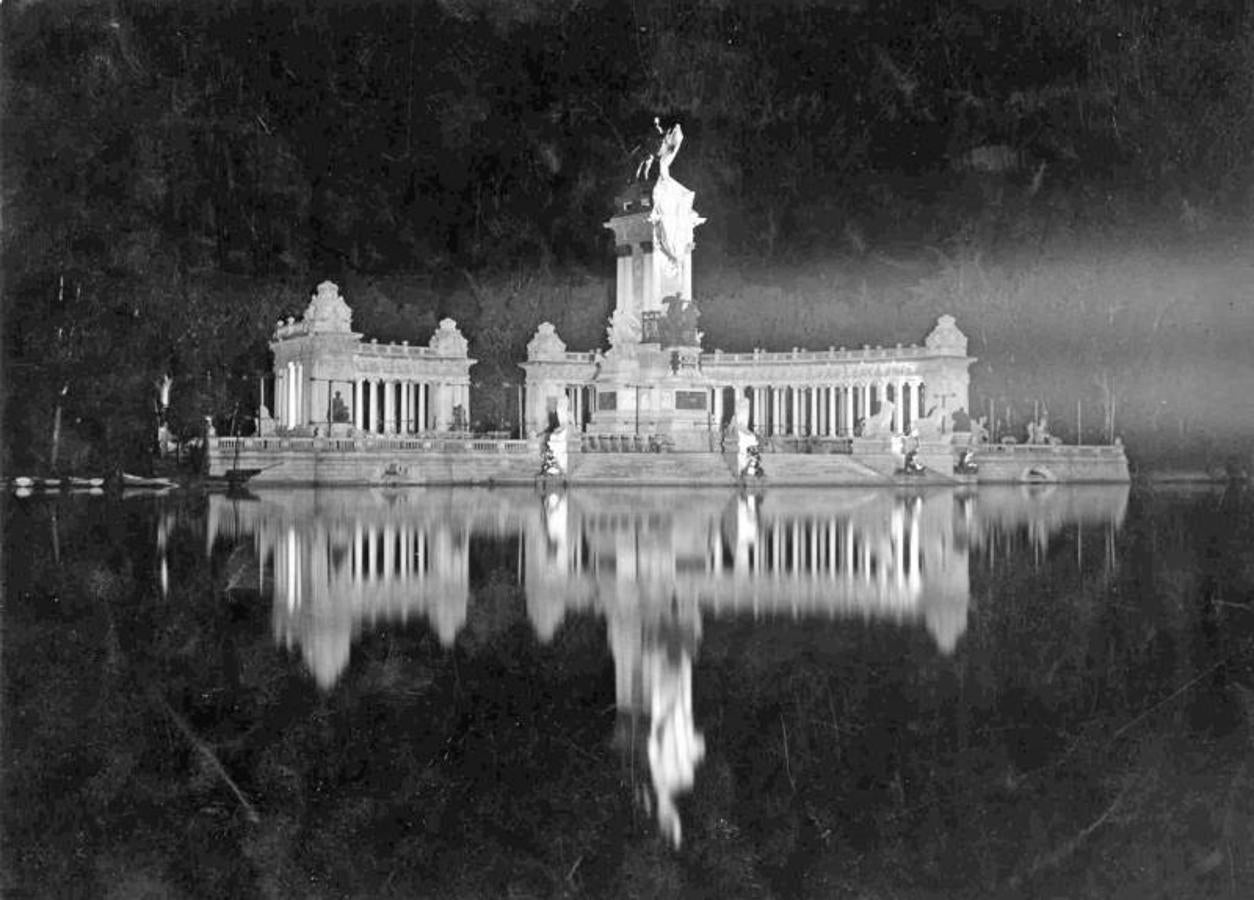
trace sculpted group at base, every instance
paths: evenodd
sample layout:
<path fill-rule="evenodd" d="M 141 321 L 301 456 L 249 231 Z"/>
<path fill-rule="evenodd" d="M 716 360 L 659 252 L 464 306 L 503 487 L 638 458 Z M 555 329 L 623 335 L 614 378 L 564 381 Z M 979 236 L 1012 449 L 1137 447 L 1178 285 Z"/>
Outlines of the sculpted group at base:
<path fill-rule="evenodd" d="M 540 322 L 527 347 L 517 435 L 474 434 L 471 349 L 452 318 L 443 320 L 425 344 L 381 344 L 352 331 L 352 310 L 331 281 L 320 284 L 302 317 L 278 323 L 272 341 L 273 376 L 262 381 L 257 434 L 246 437 L 211 436 L 206 444 L 210 476 L 247 473 L 258 483 L 315 484 L 519 484 L 545 480 L 577 484 L 886 484 L 905 480 L 939 484 L 1017 482 L 1127 482 L 1127 457 L 1120 445 L 1066 446 L 1049 433 L 1046 419 L 1032 423 L 1025 442 L 989 444 L 986 424 L 972 415 L 967 338 L 949 314 L 920 326 L 922 342 L 908 346 L 769 350 L 735 353 L 706 349 L 693 294 L 692 261 L 695 229 L 705 221 L 693 208 L 694 194 L 670 173 L 684 138 L 679 124 L 660 133 L 659 149 L 614 202 L 614 213 L 604 226 L 614 234 L 616 294 L 603 348 L 570 351 L 552 323 Z"/>

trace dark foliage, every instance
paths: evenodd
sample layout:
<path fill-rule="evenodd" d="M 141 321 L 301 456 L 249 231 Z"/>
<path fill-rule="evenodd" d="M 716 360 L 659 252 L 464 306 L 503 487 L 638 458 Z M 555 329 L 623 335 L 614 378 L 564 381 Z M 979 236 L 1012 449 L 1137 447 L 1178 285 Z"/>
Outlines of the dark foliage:
<path fill-rule="evenodd" d="M 28 0 L 4 4 L 5 461 L 34 466 L 115 463 L 144 455 L 152 434 L 152 381 L 172 374 L 178 431 L 255 406 L 254 376 L 267 367 L 265 341 L 277 315 L 298 311 L 318 280 L 393 285 L 369 297 L 347 292 L 364 324 L 420 341 L 433 315 L 453 312 L 482 346 L 485 426 L 507 422 L 512 365 L 537 321 L 587 318 L 561 333 L 597 344 L 607 305 L 608 240 L 599 225 L 649 140 L 654 115 L 682 121 L 689 136 L 675 174 L 695 189 L 709 222 L 701 231 L 700 293 L 711 341 L 768 343 L 817 325 L 844 342 L 852 329 L 917 334 L 924 306 L 883 285 L 845 281 L 874 302 L 875 316 L 849 315 L 849 296 L 807 292 L 765 317 L 760 295 L 747 314 L 706 288 L 720 277 L 745 287 L 744 261 L 776 286 L 809 260 L 838 258 L 847 271 L 887 258 L 909 289 L 931 290 L 935 253 L 966 262 L 1027 251 L 1025 265 L 1113 232 L 1134 243 L 1222 234 L 1225 220 L 1248 213 L 1254 121 L 1254 31 L 1242 4 L 1018 2 L 929 4 L 835 0 L 760 3 L 465 0 L 333 3 Z M 1111 405 L 1137 373 L 1100 370 L 1081 353 L 1090 403 Z M 520 316 L 513 307 L 519 279 L 539 285 L 540 302 Z M 1092 352 L 1121 365 L 1142 351 L 1096 341 Z M 972 316 L 997 322 L 997 298 L 966 298 Z M 585 281 L 584 266 L 598 273 L 589 299 L 565 287 Z M 1020 397 L 1055 389 L 1030 373 Z M 51 447 L 54 412 L 64 424 L 59 458 Z M 1013 338 L 1013 330 L 981 325 L 994 338 Z"/>

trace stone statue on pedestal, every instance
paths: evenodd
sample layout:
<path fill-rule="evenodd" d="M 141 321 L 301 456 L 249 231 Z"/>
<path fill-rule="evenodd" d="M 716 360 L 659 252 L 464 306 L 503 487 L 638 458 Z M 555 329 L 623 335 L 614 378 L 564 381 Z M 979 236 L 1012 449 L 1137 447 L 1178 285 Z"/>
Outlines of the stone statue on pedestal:
<path fill-rule="evenodd" d="M 940 436 L 944 431 L 946 416 L 940 406 L 932 406 L 927 415 L 915 421 L 914 429 L 918 437 L 931 439 Z"/>
<path fill-rule="evenodd" d="M 662 300 L 668 310 L 660 322 L 660 340 L 662 347 L 687 346 L 699 346 L 701 338 L 697 325 L 700 313 L 694 301 L 686 300 L 676 294 Z"/>
<path fill-rule="evenodd" d="M 545 439 L 541 467 L 541 475 L 548 476 L 568 474 L 569 399 L 563 395 L 557 399 L 555 413 L 557 420 L 557 425 Z"/>
<path fill-rule="evenodd" d="M 621 355 L 633 353 L 636 346 L 641 342 L 641 325 L 636 316 L 622 309 L 616 309 L 608 321 L 607 330 L 607 338 L 612 350 Z"/>
<path fill-rule="evenodd" d="M 659 171 L 653 190 L 650 220 L 654 226 L 655 244 L 667 260 L 672 278 L 681 278 L 683 265 L 693 246 L 695 227 L 706 221 L 693 210 L 694 192 L 682 185 L 671 176 L 670 167 L 683 141 L 682 129 L 678 123 L 663 133 L 659 120 L 655 119 L 655 126 L 662 135 L 661 144 L 655 156 Z"/>
<path fill-rule="evenodd" d="M 874 415 L 866 418 L 863 423 L 861 437 L 882 437 L 891 435 L 893 415 L 895 405 L 892 401 L 884 400 L 881 405 L 880 411 Z"/>
<path fill-rule="evenodd" d="M 735 424 L 737 443 L 737 474 L 741 477 L 755 476 L 760 477 L 764 474 L 762 469 L 759 444 L 756 434 L 749 427 L 749 407 L 747 398 L 741 397 L 737 400 Z"/>

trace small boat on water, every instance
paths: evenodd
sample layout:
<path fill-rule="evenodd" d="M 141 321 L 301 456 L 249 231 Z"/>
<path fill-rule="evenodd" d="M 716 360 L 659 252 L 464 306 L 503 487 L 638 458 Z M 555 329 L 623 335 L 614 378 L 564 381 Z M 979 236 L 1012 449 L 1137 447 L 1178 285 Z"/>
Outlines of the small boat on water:
<path fill-rule="evenodd" d="M 131 488 L 173 488 L 177 486 L 176 482 L 170 479 L 162 477 L 151 477 L 139 476 L 123 472 L 121 476 L 121 485 L 124 489 Z"/>

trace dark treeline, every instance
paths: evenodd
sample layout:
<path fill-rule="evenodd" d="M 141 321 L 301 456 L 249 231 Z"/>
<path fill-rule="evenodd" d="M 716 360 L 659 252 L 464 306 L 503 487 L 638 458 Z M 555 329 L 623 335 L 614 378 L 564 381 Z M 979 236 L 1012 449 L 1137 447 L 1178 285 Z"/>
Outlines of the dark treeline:
<path fill-rule="evenodd" d="M 1128 261 L 1126 247 L 1232 246 L 1228 225 L 1247 215 L 1254 171 L 1254 31 L 1243 3 L 893 2 L 795 0 L 764 3 L 457 0 L 404 3 L 316 3 L 33 0 L 4 4 L 4 156 L 5 464 L 88 466 L 142 458 L 152 438 L 155 382 L 173 376 L 171 422 L 181 434 L 252 411 L 273 321 L 301 310 L 318 280 L 338 279 L 367 333 L 425 341 L 438 315 L 455 315 L 472 341 L 484 426 L 499 426 L 505 386 L 537 322 L 549 318 L 574 347 L 598 343 L 610 302 L 609 236 L 600 226 L 653 136 L 652 117 L 681 121 L 688 136 L 675 169 L 710 221 L 698 233 L 698 296 L 710 345 L 918 341 L 941 306 L 958 314 L 975 341 L 977 400 L 1017 427 L 1027 406 L 1088 404 L 1094 433 L 1126 412 L 1186 445 L 1201 431 L 1185 398 L 1164 413 L 1135 364 L 1182 352 L 1215 357 L 1208 335 L 1233 333 L 1223 314 L 1243 296 L 1205 294 L 1196 281 L 1215 272 L 1213 254 L 1169 271 L 1183 287 L 1146 308 L 1138 284 L 1162 285 L 1162 257 Z M 1074 329 L 1051 347 L 1022 332 L 1024 313 Z M 1079 246 L 1095 278 L 1053 294 Z M 1227 439 L 1217 418 L 1206 440 Z"/>

